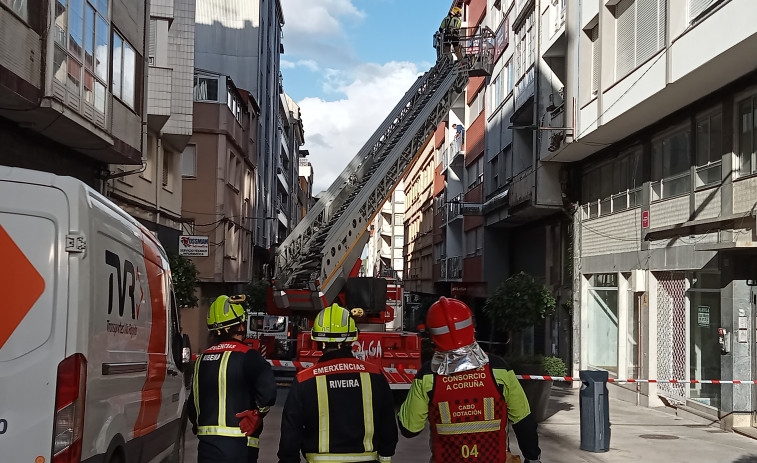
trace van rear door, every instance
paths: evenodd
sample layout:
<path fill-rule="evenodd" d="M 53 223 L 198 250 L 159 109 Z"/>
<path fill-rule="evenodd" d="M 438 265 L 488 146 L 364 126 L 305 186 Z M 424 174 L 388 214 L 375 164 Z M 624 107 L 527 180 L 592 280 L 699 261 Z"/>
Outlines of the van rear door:
<path fill-rule="evenodd" d="M 0 179 L 0 254 L 2 261 L 0 268 L 0 292 L 3 298 L 2 321 L 0 325 L 0 422 L 0 446 L 3 462 L 33 462 L 39 455 L 50 461 L 58 365 L 64 357 L 66 333 L 68 278 L 68 256 L 64 248 L 69 219 L 69 207 L 64 193 L 56 188 Z"/>

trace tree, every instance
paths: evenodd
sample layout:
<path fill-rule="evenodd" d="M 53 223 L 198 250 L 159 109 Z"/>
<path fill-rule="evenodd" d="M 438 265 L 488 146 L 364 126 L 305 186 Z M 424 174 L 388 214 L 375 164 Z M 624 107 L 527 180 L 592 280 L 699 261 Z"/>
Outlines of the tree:
<path fill-rule="evenodd" d="M 523 272 L 511 276 L 499 285 L 492 296 L 486 302 L 483 311 L 497 328 L 506 331 L 520 331 L 537 323 L 553 313 L 555 309 L 556 302 L 549 289 L 542 284 L 536 281 L 534 277 Z"/>
<path fill-rule="evenodd" d="M 168 255 L 171 271 L 175 296 L 179 307 L 197 307 L 198 299 L 195 294 L 195 290 L 198 282 L 197 277 L 199 273 L 196 267 L 192 261 L 186 257 L 172 253 Z"/>
<path fill-rule="evenodd" d="M 266 312 L 266 302 L 267 290 L 270 284 L 267 280 L 260 279 L 262 280 L 252 281 L 246 285 L 245 290 L 246 299 L 244 303 L 247 310 L 251 312 Z"/>

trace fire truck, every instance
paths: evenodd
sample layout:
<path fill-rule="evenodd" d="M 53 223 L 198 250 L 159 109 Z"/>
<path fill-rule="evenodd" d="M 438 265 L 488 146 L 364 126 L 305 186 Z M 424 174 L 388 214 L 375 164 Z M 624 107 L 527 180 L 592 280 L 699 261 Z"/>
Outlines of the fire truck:
<path fill-rule="evenodd" d="M 276 249 L 273 280 L 269 295 L 269 314 L 286 316 L 297 314 L 314 318 L 321 309 L 337 301 L 348 309 L 362 309 L 363 316 L 356 318 L 360 332 L 359 338 L 353 345 L 354 354 L 381 366 L 394 389 L 407 389 L 420 365 L 420 339 L 416 332 L 387 331 L 386 324 L 393 319 L 396 300 L 401 303 L 402 295 L 395 285 L 389 286 L 385 278 L 357 277 L 361 255 L 370 235 L 369 225 L 440 125 L 447 118 L 453 103 L 464 90 L 470 77 L 491 75 L 494 41 L 490 30 L 486 29 L 460 38 L 468 47 L 462 59 L 456 60 L 449 56 L 442 57 L 428 72 L 418 78 L 375 132 L 297 226 Z M 307 331 L 298 335 L 297 362 L 314 362 L 321 354 Z"/>

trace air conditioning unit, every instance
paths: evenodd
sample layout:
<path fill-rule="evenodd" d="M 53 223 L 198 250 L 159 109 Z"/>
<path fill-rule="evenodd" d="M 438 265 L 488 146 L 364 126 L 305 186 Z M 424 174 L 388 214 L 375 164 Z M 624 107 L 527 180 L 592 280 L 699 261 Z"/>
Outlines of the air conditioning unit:
<path fill-rule="evenodd" d="M 646 278 L 647 272 L 642 269 L 633 269 L 631 273 L 629 284 L 631 291 L 636 292 L 646 292 Z"/>

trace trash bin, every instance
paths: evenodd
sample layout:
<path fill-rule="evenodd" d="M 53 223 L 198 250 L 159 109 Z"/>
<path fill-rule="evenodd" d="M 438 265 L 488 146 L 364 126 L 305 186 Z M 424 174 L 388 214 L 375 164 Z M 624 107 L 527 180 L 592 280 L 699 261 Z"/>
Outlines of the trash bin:
<path fill-rule="evenodd" d="M 609 407 L 607 383 L 609 373 L 605 371 L 590 371 L 584 370 L 579 372 L 579 377 L 582 382 L 579 399 L 580 417 L 580 449 L 593 452 L 607 452 L 610 447 L 610 434 Z"/>

